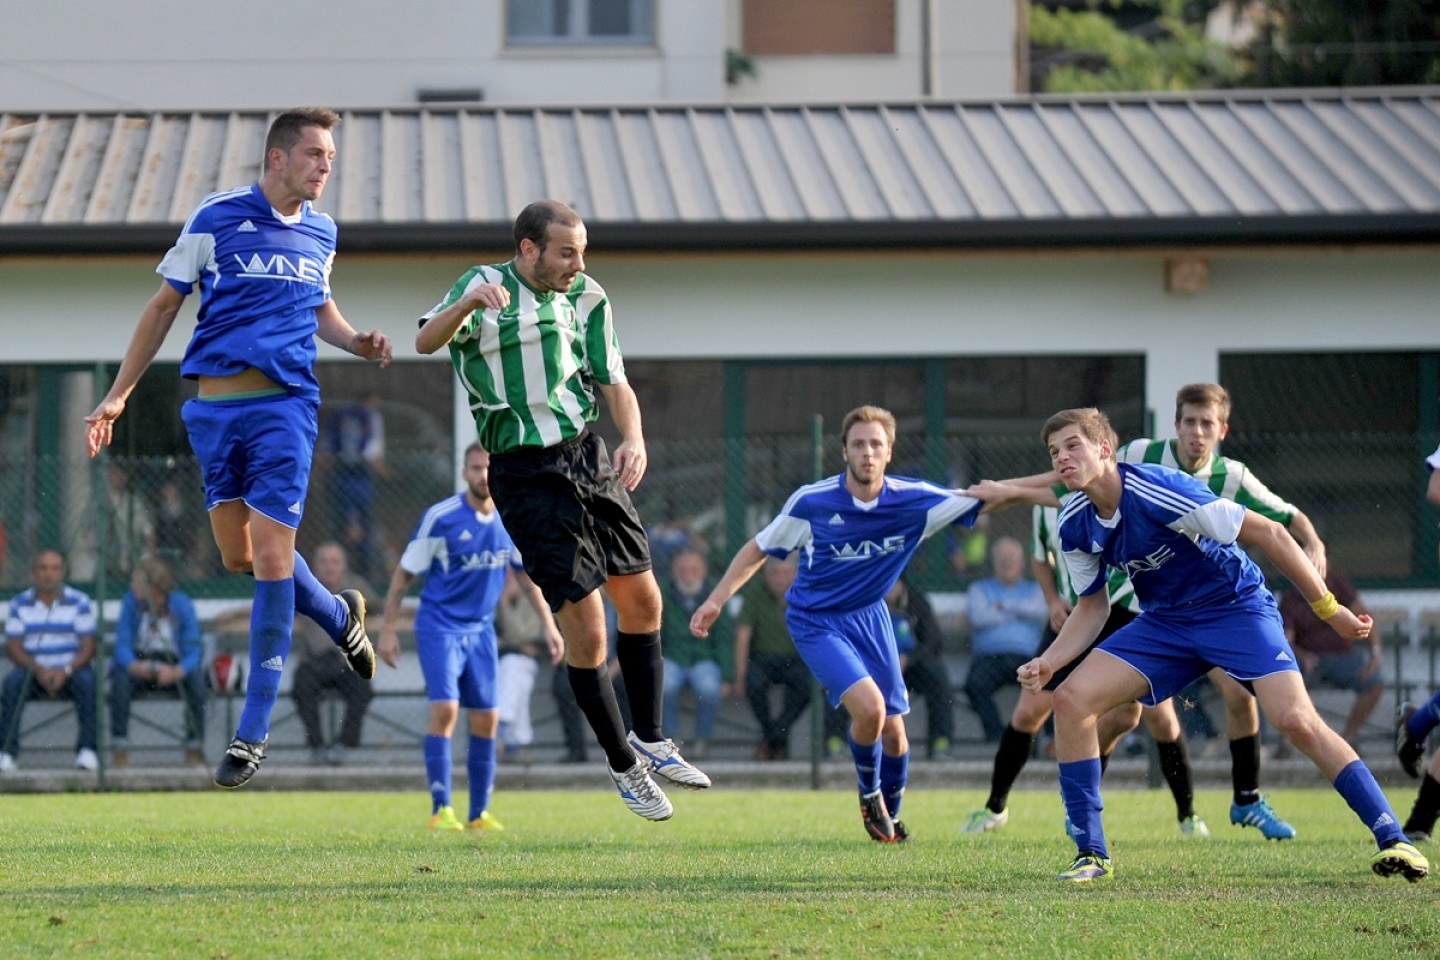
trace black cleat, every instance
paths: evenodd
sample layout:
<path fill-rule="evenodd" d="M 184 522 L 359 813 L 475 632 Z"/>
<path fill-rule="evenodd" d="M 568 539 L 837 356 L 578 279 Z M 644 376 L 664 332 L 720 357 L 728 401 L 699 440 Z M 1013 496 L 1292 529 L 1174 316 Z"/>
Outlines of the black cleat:
<path fill-rule="evenodd" d="M 910 841 L 910 834 L 902 821 L 897 818 L 892 820 L 895 833 L 893 842 L 902 843 Z"/>
<path fill-rule="evenodd" d="M 1425 739 L 1415 740 L 1409 734 L 1407 724 L 1408 720 L 1416 711 L 1416 707 L 1409 703 L 1400 703 L 1396 710 L 1396 752 L 1402 769 L 1411 777 L 1416 779 L 1420 777 L 1420 762 L 1425 752 Z"/>
<path fill-rule="evenodd" d="M 253 777 L 265 755 L 266 741 L 251 743 L 236 738 L 232 741 L 215 772 L 214 781 L 217 786 L 229 789 L 234 789 L 244 785 Z"/>
<path fill-rule="evenodd" d="M 894 823 L 889 815 L 882 793 L 878 790 L 872 794 L 860 796 L 860 806 L 863 824 L 872 839 L 878 842 L 894 842 L 897 836 Z"/>
<path fill-rule="evenodd" d="M 372 643 L 365 632 L 366 605 L 363 595 L 356 589 L 341 590 L 339 597 L 348 607 L 347 623 L 337 645 L 345 655 L 352 670 L 363 679 L 373 679 L 376 673 L 376 654 Z"/>

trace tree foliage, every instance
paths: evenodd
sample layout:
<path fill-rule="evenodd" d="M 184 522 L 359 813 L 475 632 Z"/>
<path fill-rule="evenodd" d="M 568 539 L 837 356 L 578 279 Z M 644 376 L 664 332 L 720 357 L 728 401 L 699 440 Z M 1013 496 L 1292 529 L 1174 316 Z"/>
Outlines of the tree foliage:
<path fill-rule="evenodd" d="M 1196 22 L 1194 5 L 1182 0 L 1092 0 L 1079 10 L 1033 3 L 1029 14 L 1033 73 L 1037 75 L 1037 89 L 1058 93 L 1151 90 L 1180 90 L 1234 85 L 1238 77 L 1236 59 L 1229 49 L 1205 38 L 1203 15 Z M 1125 19 L 1136 26 L 1127 29 L 1120 16 L 1128 13 Z"/>

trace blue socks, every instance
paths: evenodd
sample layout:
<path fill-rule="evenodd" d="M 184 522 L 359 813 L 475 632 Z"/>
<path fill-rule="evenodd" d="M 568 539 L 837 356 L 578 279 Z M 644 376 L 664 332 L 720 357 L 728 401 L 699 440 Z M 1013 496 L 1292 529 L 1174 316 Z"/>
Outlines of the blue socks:
<path fill-rule="evenodd" d="M 276 701 L 286 657 L 290 651 L 295 603 L 295 591 L 293 578 L 275 581 L 257 581 L 250 626 L 249 673 L 245 700 L 236 735 L 242 741 L 256 744 L 267 739 L 270 716 Z"/>
<path fill-rule="evenodd" d="M 1058 763 L 1059 779 L 1066 810 L 1072 825 L 1075 842 L 1080 853 L 1092 853 L 1105 858 L 1109 857 L 1101 816 L 1103 805 L 1100 795 L 1101 763 L 1099 757 L 1086 760 Z"/>
<path fill-rule="evenodd" d="M 339 638 L 348 620 L 348 606 L 319 582 L 300 553 L 296 551 L 294 557 L 294 610 L 316 622 L 333 639 Z"/>
<path fill-rule="evenodd" d="M 1333 783 L 1335 788 L 1374 835 L 1378 845 L 1382 848 L 1405 839 L 1400 825 L 1373 775 L 1363 761 L 1358 759 L 1344 767 Z"/>
<path fill-rule="evenodd" d="M 451 805 L 451 780 L 452 762 L 450 738 L 427 734 L 424 740 L 424 757 L 426 774 L 432 799 L 432 815 L 443 807 Z"/>
<path fill-rule="evenodd" d="M 882 748 L 879 740 L 869 745 L 856 744 L 847 732 L 847 739 L 857 772 L 858 789 L 862 796 L 870 795 L 880 789 L 880 768 L 882 753 Z"/>
<path fill-rule="evenodd" d="M 892 818 L 898 818 L 908 777 L 909 751 L 897 757 L 881 753 L 879 783 L 889 813 Z"/>
<path fill-rule="evenodd" d="M 469 782 L 470 810 L 469 821 L 474 821 L 487 809 L 494 783 L 496 767 L 496 739 L 478 737 L 472 734 L 469 738 L 467 758 L 467 769 Z"/>

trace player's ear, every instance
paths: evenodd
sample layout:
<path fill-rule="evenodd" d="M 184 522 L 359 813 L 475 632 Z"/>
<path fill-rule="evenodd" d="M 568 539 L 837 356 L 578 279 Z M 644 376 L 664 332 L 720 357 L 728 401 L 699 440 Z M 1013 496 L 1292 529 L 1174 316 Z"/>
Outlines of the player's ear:
<path fill-rule="evenodd" d="M 1218 440 L 1224 440 L 1228 434 L 1229 427 L 1228 420 L 1227 422 L 1221 423 L 1218 432 Z"/>

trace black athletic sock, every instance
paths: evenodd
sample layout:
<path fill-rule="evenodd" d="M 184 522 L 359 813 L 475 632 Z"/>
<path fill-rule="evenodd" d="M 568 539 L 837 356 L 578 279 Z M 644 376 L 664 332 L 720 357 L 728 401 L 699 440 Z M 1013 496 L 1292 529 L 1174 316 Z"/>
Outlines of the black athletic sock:
<path fill-rule="evenodd" d="M 1007 725 L 1002 733 L 993 766 L 991 791 L 985 807 L 991 812 L 998 814 L 1006 809 L 1009 793 L 1028 760 L 1034 743 L 1034 735 L 1017 730 L 1011 725 Z"/>
<path fill-rule="evenodd" d="M 1110 761 L 1110 754 L 1104 754 L 1099 757 L 1101 775 L 1102 779 L 1108 769 L 1108 765 Z"/>
<path fill-rule="evenodd" d="M 1193 775 L 1186 743 L 1183 737 L 1170 743 L 1156 741 L 1160 769 L 1172 793 L 1176 804 L 1177 820 L 1184 821 L 1195 814 L 1193 803 L 1194 796 Z"/>
<path fill-rule="evenodd" d="M 634 732 L 641 741 L 658 742 L 666 737 L 662 731 L 664 666 L 661 645 L 661 636 L 659 630 L 647 633 L 618 633 L 616 647 L 617 659 L 621 670 L 629 700 Z"/>
<path fill-rule="evenodd" d="M 635 763 L 635 756 L 626 743 L 625 732 L 608 669 L 608 664 L 602 662 L 598 668 L 584 668 L 567 665 L 570 683 L 578 706 L 587 719 L 612 769 L 618 771 L 628 770 Z"/>
<path fill-rule="evenodd" d="M 1429 834 L 1433 833 L 1437 819 L 1440 815 L 1440 782 L 1427 772 L 1424 776 L 1414 805 L 1403 829 L 1408 834 L 1413 830 Z"/>
<path fill-rule="evenodd" d="M 1259 734 L 1230 740 L 1229 746 L 1232 757 L 1232 778 L 1234 803 L 1244 806 L 1255 802 L 1260 798 L 1259 785 L 1259 776 L 1261 757 L 1261 748 Z"/>

